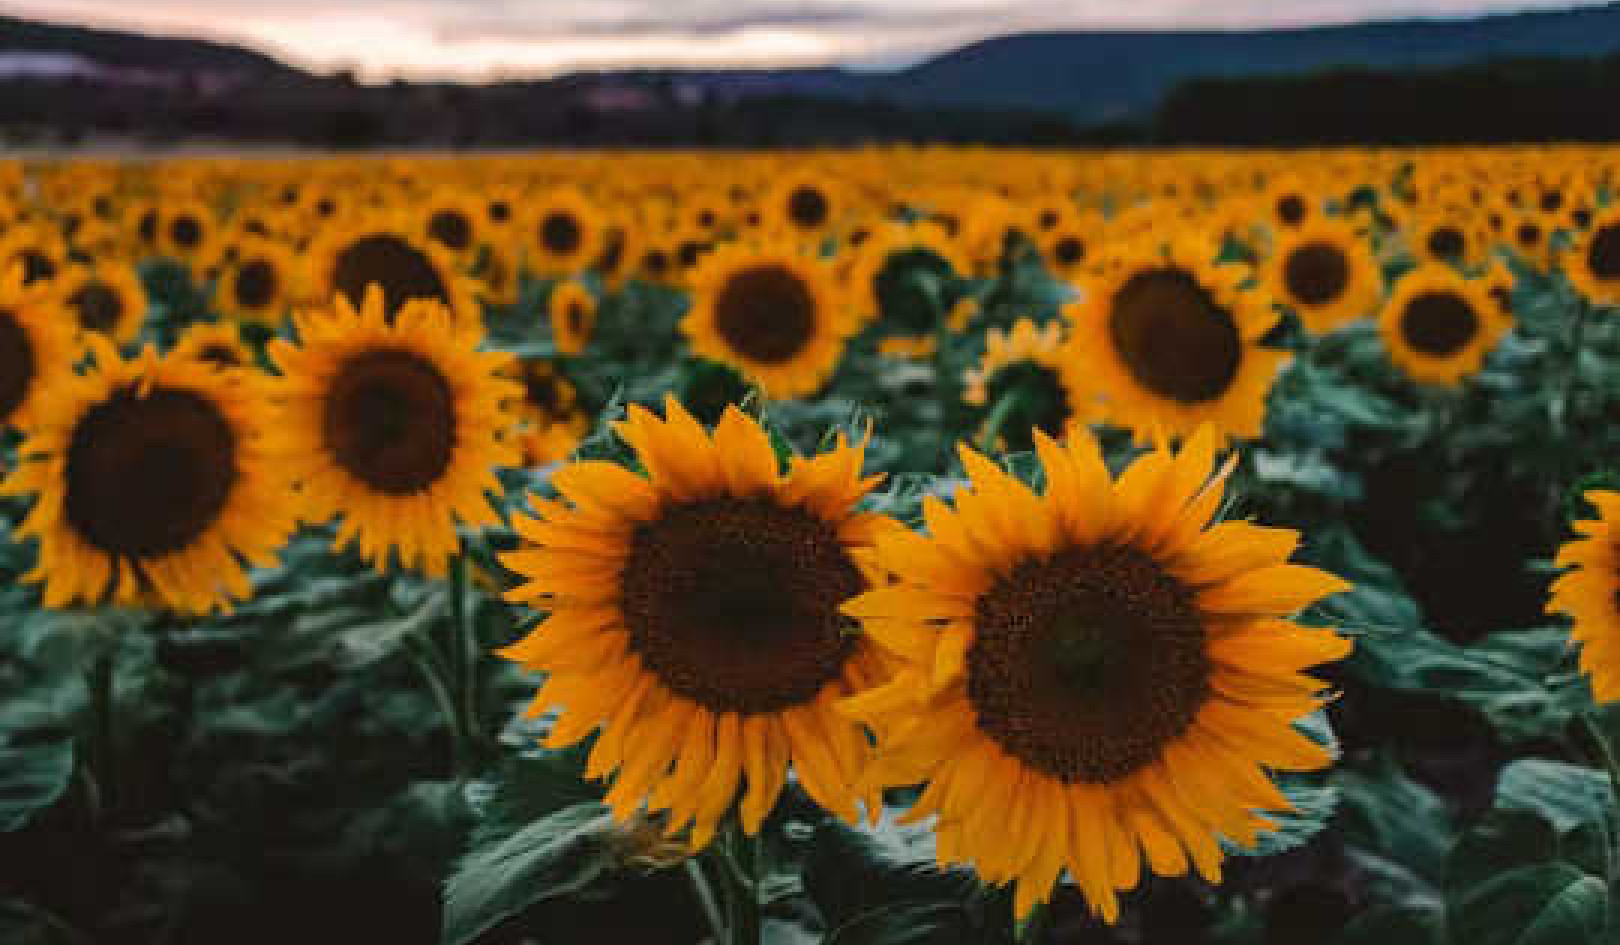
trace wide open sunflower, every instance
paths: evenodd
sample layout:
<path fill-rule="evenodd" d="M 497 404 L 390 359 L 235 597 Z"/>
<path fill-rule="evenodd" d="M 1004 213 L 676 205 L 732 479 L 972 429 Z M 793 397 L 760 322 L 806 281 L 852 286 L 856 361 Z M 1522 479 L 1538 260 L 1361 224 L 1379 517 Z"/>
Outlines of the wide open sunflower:
<path fill-rule="evenodd" d="M 34 407 L 45 394 L 71 378 L 78 350 L 73 338 L 71 326 L 64 321 L 58 308 L 40 288 L 24 288 L 23 283 L 23 266 L 15 265 L 0 275 L 0 430 L 9 425 L 24 426 L 33 415 Z"/>
<path fill-rule="evenodd" d="M 600 255 L 605 235 L 606 223 L 594 203 L 578 191 L 569 189 L 555 191 L 538 200 L 530 213 L 527 224 L 528 268 L 534 274 L 544 276 L 574 275 L 586 270 Z"/>
<path fill-rule="evenodd" d="M 1620 206 L 1611 208 L 1597 216 L 1590 227 L 1563 256 L 1563 270 L 1572 285 L 1590 302 L 1597 305 L 1620 305 Z"/>
<path fill-rule="evenodd" d="M 113 602 L 123 606 L 154 598 L 177 612 L 209 613 L 251 595 L 245 563 L 267 568 L 293 529 L 293 501 L 282 463 L 268 440 L 270 414 L 262 398 L 245 396 L 226 378 L 194 360 L 158 356 L 152 347 L 127 363 L 101 334 L 88 336 L 97 366 L 85 375 L 60 379 L 44 396 L 22 449 L 23 461 L 0 489 L 7 495 L 36 494 L 37 502 L 17 533 L 39 540 L 39 564 L 24 580 L 42 584 L 46 607 Z"/>
<path fill-rule="evenodd" d="M 739 244 L 717 249 L 703 259 L 693 279 L 693 307 L 681 324 L 696 354 L 732 366 L 772 398 L 785 399 L 813 394 L 832 373 L 853 327 L 842 308 L 842 298 L 823 261 L 780 246 L 751 247 Z"/>
<path fill-rule="evenodd" d="M 390 322 L 379 291 L 373 288 L 358 311 L 339 295 L 332 310 L 297 318 L 298 345 L 277 339 L 269 350 L 283 377 L 274 387 L 280 413 L 275 436 L 284 453 L 294 460 L 306 519 L 319 522 L 342 516 L 335 544 L 353 545 L 378 568 L 386 567 L 392 553 L 403 566 L 442 576 L 449 557 L 459 551 L 455 524 L 490 525 L 498 520 L 484 492 L 499 490 L 494 467 L 516 464 L 516 452 L 502 439 L 508 420 L 500 404 L 522 393 L 497 375 L 503 356 L 479 351 L 480 327 L 454 318 L 439 303 L 421 300 L 405 304 Z"/>
<path fill-rule="evenodd" d="M 1491 294 L 1495 283 L 1487 279 L 1469 280 L 1447 266 L 1431 264 L 1404 275 L 1379 317 L 1379 331 L 1391 359 L 1415 381 L 1451 386 L 1480 370 L 1487 355 L 1512 328 L 1511 316 Z"/>
<path fill-rule="evenodd" d="M 1594 699 L 1600 703 L 1620 701 L 1620 493 L 1590 490 L 1584 498 L 1600 512 L 1597 519 L 1574 522 L 1574 530 L 1584 537 L 1565 543 L 1556 557 L 1556 565 L 1569 569 L 1553 583 L 1547 612 L 1566 615 L 1574 621 L 1570 637 L 1581 644 L 1579 667 L 1590 676 Z"/>
<path fill-rule="evenodd" d="M 392 319 L 408 301 L 427 299 L 445 305 L 456 319 L 476 324 L 481 316 L 474 300 L 471 281 L 457 270 L 453 256 L 437 244 L 420 238 L 408 218 L 384 213 L 371 213 L 323 227 L 308 251 L 309 270 L 302 284 L 308 300 L 318 305 L 328 305 L 339 294 L 352 306 L 359 307 L 369 286 L 376 285 L 382 289 L 382 302 L 386 315 Z"/>
<path fill-rule="evenodd" d="M 1364 236 L 1342 221 L 1322 215 L 1298 227 L 1283 231 L 1268 261 L 1265 278 L 1272 294 L 1291 307 L 1312 335 L 1327 334 L 1348 323 L 1375 313 L 1383 291 L 1381 272 Z"/>
<path fill-rule="evenodd" d="M 1270 825 L 1265 813 L 1291 809 L 1267 773 L 1323 768 L 1331 752 L 1291 726 L 1321 706 L 1323 684 L 1300 671 L 1346 654 L 1350 644 L 1331 632 L 1302 630 L 1287 618 L 1346 585 L 1326 572 L 1288 563 L 1299 534 L 1235 520 L 1209 525 L 1224 499 L 1221 477 L 1211 475 L 1218 435 L 1205 426 L 1177 456 L 1162 448 L 1145 455 L 1113 482 L 1092 437 L 1077 433 L 1064 446 L 1037 434 L 1047 490 L 1038 495 L 972 450 L 961 451 L 972 486 L 957 493 L 954 509 L 931 497 L 924 502 L 927 535 L 905 532 L 878 538 L 879 563 L 895 580 L 846 604 L 871 639 L 898 662 L 892 682 L 844 702 L 842 710 L 873 725 L 880 753 L 861 786 L 928 783 L 908 818 L 936 815 L 940 862 L 971 864 L 991 884 L 1015 883 L 1018 916 L 1045 899 L 1065 868 L 1095 910 L 1111 922 L 1119 911 L 1115 893 L 1137 885 L 1143 863 L 1159 875 L 1181 875 L 1192 865 L 1212 883 L 1220 877 L 1221 839 L 1248 846 Z"/>
<path fill-rule="evenodd" d="M 147 313 L 148 297 L 139 275 L 129 263 L 102 261 L 93 266 L 78 265 L 67 268 L 50 286 L 53 299 L 71 313 L 77 329 L 82 332 L 98 332 L 121 344 L 128 344 L 138 337 Z"/>
<path fill-rule="evenodd" d="M 882 675 L 869 642 L 849 632 L 838 608 L 869 586 L 868 557 L 873 537 L 895 527 L 889 519 L 853 510 L 878 479 L 861 475 L 864 446 L 840 444 L 830 452 L 794 460 L 785 475 L 762 427 L 731 407 L 710 435 L 671 397 L 662 419 L 637 406 L 617 428 L 648 475 L 605 462 L 578 462 L 562 468 L 551 480 L 565 501 L 535 500 L 538 517 L 514 523 L 528 546 L 502 558 L 525 581 L 507 596 L 548 613 L 530 634 L 500 653 L 528 669 L 549 673 L 530 709 L 532 716 L 562 706 L 547 744 L 567 746 L 602 728 L 586 763 L 588 777 L 615 777 L 606 799 L 616 818 L 627 821 L 642 808 L 667 812 L 671 834 L 690 826 L 692 848 L 702 847 L 739 796 L 742 827 L 755 834 L 782 790 L 790 763 L 806 791 L 823 807 L 853 821 L 859 815 L 851 786 L 870 755 L 869 742 L 859 728 L 834 711 L 834 703 L 879 681 Z"/>
<path fill-rule="evenodd" d="M 1267 393 L 1287 355 L 1257 343 L 1276 322 L 1277 314 L 1258 292 L 1239 290 L 1249 271 L 1242 265 L 1208 265 L 1211 254 L 1200 240 L 1183 240 L 1163 251 L 1131 252 L 1121 265 L 1109 266 L 1083 302 L 1067 305 L 1077 374 L 1093 386 L 1109 422 L 1128 427 L 1143 441 L 1158 432 L 1181 437 L 1205 422 L 1229 436 L 1249 439 L 1261 434 Z"/>
<path fill-rule="evenodd" d="M 234 258 L 219 277 L 215 290 L 216 302 L 224 312 L 240 320 L 273 326 L 278 325 L 291 304 L 302 293 L 297 281 L 300 274 L 291 252 L 279 243 L 263 238 L 248 238 L 241 241 Z"/>

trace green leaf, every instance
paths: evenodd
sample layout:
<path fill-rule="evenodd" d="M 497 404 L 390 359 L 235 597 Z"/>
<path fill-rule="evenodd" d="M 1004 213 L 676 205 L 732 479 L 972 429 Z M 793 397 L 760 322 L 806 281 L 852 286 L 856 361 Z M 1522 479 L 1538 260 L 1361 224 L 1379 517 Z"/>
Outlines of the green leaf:
<path fill-rule="evenodd" d="M 445 945 L 465 945 L 496 925 L 541 902 L 579 894 L 610 870 L 613 861 L 610 813 L 601 803 L 586 802 L 567 807 L 531 824 L 503 840 L 475 847 L 461 862 L 446 884 L 442 940 Z"/>
<path fill-rule="evenodd" d="M 1582 825 L 1603 823 L 1614 806 L 1614 797 L 1607 774 L 1601 771 L 1560 762 L 1540 759 L 1523 759 L 1511 763 L 1505 767 L 1498 781 L 1496 803 L 1497 808 L 1531 811 L 1543 817 L 1562 834 Z"/>
<path fill-rule="evenodd" d="M 965 945 L 973 940 L 968 914 L 961 904 L 938 902 L 902 902 L 877 907 L 861 914 L 835 929 L 825 940 L 824 945 L 958 945 Z"/>
<path fill-rule="evenodd" d="M 63 794 L 71 781 L 74 765 L 74 752 L 72 741 L 64 740 L 29 746 L 0 747 L 0 833 L 21 829 L 38 813 L 54 804 Z"/>
<path fill-rule="evenodd" d="M 1382 906 L 1370 909 L 1354 919 L 1331 941 L 1331 945 L 1444 945 L 1444 915 L 1442 910 L 1433 906 L 1403 905 L 1399 906 Z"/>
<path fill-rule="evenodd" d="M 397 651 L 407 638 L 427 631 L 448 612 L 449 601 L 447 592 L 437 590 L 426 595 L 414 610 L 402 616 L 370 623 L 344 631 L 337 638 L 337 663 L 343 669 L 354 669 L 368 665 L 388 657 Z"/>
<path fill-rule="evenodd" d="M 961 903 L 978 885 L 966 872 L 940 869 L 935 860 L 932 834 L 925 826 L 900 826 L 893 811 L 886 810 L 878 825 L 850 827 L 827 818 L 818 825 L 802 877 L 806 892 L 833 929 L 866 912 L 885 905 L 904 902 Z"/>
<path fill-rule="evenodd" d="M 1423 785 L 1406 777 L 1394 762 L 1386 758 L 1371 771 L 1339 770 L 1333 775 L 1333 783 L 1340 789 L 1341 823 L 1349 843 L 1389 858 L 1420 876 L 1437 880 L 1442 874 L 1454 833 L 1449 809 L 1444 800 Z"/>
<path fill-rule="evenodd" d="M 1477 886 L 1458 899 L 1448 913 L 1453 940 L 1471 945 L 1576 945 L 1600 942 L 1608 925 L 1609 897 L 1605 883 L 1566 863 L 1547 863 L 1522 867 L 1499 875 Z"/>

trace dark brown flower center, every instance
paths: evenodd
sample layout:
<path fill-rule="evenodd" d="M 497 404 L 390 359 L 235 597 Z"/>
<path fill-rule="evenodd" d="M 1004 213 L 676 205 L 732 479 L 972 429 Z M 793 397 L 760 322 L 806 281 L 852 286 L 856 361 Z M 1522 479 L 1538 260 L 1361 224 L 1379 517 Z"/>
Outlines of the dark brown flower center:
<path fill-rule="evenodd" d="M 552 374 L 532 371 L 524 374 L 523 381 L 526 402 L 551 418 L 556 419 L 566 415 L 566 398 L 561 382 Z"/>
<path fill-rule="evenodd" d="M 1348 260 L 1338 247 L 1326 242 L 1312 242 L 1295 249 L 1289 256 L 1284 265 L 1284 280 L 1290 296 L 1299 303 L 1308 306 L 1320 306 L 1329 304 L 1340 298 L 1348 287 L 1350 274 Z"/>
<path fill-rule="evenodd" d="M 83 330 L 109 334 L 115 331 L 124 311 L 124 303 L 118 293 L 105 283 L 98 281 L 91 281 L 83 284 L 69 296 L 68 303 L 75 311 L 78 324 Z"/>
<path fill-rule="evenodd" d="M 128 559 L 152 558 L 185 550 L 207 532 L 227 504 L 238 477 L 236 432 L 217 406 L 193 391 L 158 386 L 142 395 L 136 384 L 117 389 L 106 401 L 89 409 L 73 429 L 66 455 L 64 516 L 77 534 L 90 545 L 107 554 Z"/>
<path fill-rule="evenodd" d="M 1083 261 L 1086 254 L 1086 246 L 1085 241 L 1075 236 L 1064 236 L 1058 240 L 1054 246 L 1053 255 L 1056 262 L 1063 267 L 1073 266 Z"/>
<path fill-rule="evenodd" d="M 453 459 L 457 422 L 453 391 L 437 367 L 416 353 L 400 349 L 375 349 L 351 356 L 338 369 L 325 399 L 323 422 L 324 442 L 338 463 L 352 475 L 379 492 L 401 496 L 420 492 L 438 481 Z"/>
<path fill-rule="evenodd" d="M 789 196 L 787 210 L 789 218 L 796 226 L 806 229 L 813 229 L 822 226 L 827 220 L 830 209 L 830 204 L 825 194 L 815 187 L 803 186 L 793 190 Z"/>
<path fill-rule="evenodd" d="M 507 221 L 511 218 L 511 207 L 509 203 L 504 200 L 497 200 L 489 203 L 488 208 L 488 216 L 494 222 L 499 223 L 503 223 Z"/>
<path fill-rule="evenodd" d="M 1592 238 L 1587 254 L 1587 265 L 1592 274 L 1601 280 L 1609 280 L 1620 279 L 1620 224 L 1610 224 L 1599 229 Z"/>
<path fill-rule="evenodd" d="M 586 314 L 584 305 L 576 300 L 568 304 L 565 313 L 565 321 L 569 335 L 577 337 L 584 334 Z"/>
<path fill-rule="evenodd" d="M 361 305 L 368 285 L 377 284 L 383 292 L 385 311 L 391 319 L 408 300 L 430 299 L 449 304 L 447 288 L 431 258 L 408 241 L 392 234 L 375 234 L 362 237 L 348 244 L 338 253 L 333 272 L 334 287 L 355 306 Z"/>
<path fill-rule="evenodd" d="M 198 219 L 189 215 L 181 215 L 171 221 L 169 231 L 171 240 L 179 247 L 186 250 L 194 249 L 201 243 L 202 235 L 202 225 Z"/>
<path fill-rule="evenodd" d="M 57 263 L 48 253 L 32 248 L 25 248 L 19 257 L 23 265 L 23 283 L 28 285 L 53 279 L 57 272 Z"/>
<path fill-rule="evenodd" d="M 1401 322 L 1402 335 L 1412 348 L 1424 354 L 1436 357 L 1450 356 L 1466 347 L 1479 331 L 1479 323 L 1475 312 L 1466 300 L 1451 292 L 1437 291 L 1421 294 L 1407 304 Z"/>
<path fill-rule="evenodd" d="M 975 611 L 975 638 L 968 655 L 967 689 L 980 729 L 1022 762 L 1067 783 L 1112 783 L 1157 760 L 1164 746 L 1187 730 L 1207 697 L 1209 672 L 1204 631 L 1190 592 L 1146 555 L 1132 548 L 1106 546 L 1063 551 L 1048 558 L 1025 561 L 980 596 Z"/>
<path fill-rule="evenodd" d="M 1531 250 L 1540 244 L 1542 237 L 1542 230 L 1537 224 L 1521 224 L 1516 230 L 1516 237 L 1520 245 Z"/>
<path fill-rule="evenodd" d="M 1297 195 L 1290 194 L 1284 196 L 1278 201 L 1276 206 L 1278 217 L 1286 226 L 1293 227 L 1298 226 L 1305 218 L 1307 211 L 1307 203 L 1303 198 Z"/>
<path fill-rule="evenodd" d="M 242 361 L 239 350 L 227 344 L 215 342 L 204 346 L 198 353 L 199 359 L 222 368 L 237 368 L 242 366 Z"/>
<path fill-rule="evenodd" d="M 1429 233 L 1427 244 L 1429 252 L 1435 257 L 1452 261 L 1460 260 L 1465 253 L 1466 243 L 1464 236 L 1456 227 L 1447 225 L 1436 228 Z"/>
<path fill-rule="evenodd" d="M 243 306 L 250 309 L 260 309 L 274 301 L 278 293 L 279 281 L 275 266 L 267 260 L 253 259 L 241 267 L 237 272 L 234 285 L 237 301 Z"/>
<path fill-rule="evenodd" d="M 666 687 L 716 712 L 765 713 L 780 711 L 810 701 L 837 676 L 851 649 L 839 607 L 863 588 L 861 575 L 840 543 L 834 526 L 800 508 L 783 508 L 763 499 L 720 498 L 673 506 L 635 532 L 623 572 L 621 606 L 633 649 Z"/>
<path fill-rule="evenodd" d="M 149 209 L 141 213 L 137 227 L 137 231 L 142 242 L 150 244 L 156 241 L 158 230 L 158 215 L 156 210 Z"/>
<path fill-rule="evenodd" d="M 568 256 L 575 252 L 581 244 L 584 235 L 579 220 L 569 211 L 553 211 L 545 216 L 540 225 L 540 236 L 542 244 L 548 252 L 560 256 Z"/>
<path fill-rule="evenodd" d="M 27 332 L 12 311 L 0 308 L 0 425 L 18 410 L 26 399 L 38 369 L 34 347 Z"/>
<path fill-rule="evenodd" d="M 445 209 L 433 213 L 429 222 L 429 235 L 435 240 L 454 251 L 466 250 L 471 243 L 472 233 L 470 222 L 464 214 L 457 210 Z"/>
<path fill-rule="evenodd" d="M 809 288 L 796 273 L 780 265 L 766 264 L 742 270 L 730 276 L 722 286 L 714 303 L 717 331 L 728 346 L 750 360 L 765 364 L 780 364 L 792 360 L 813 338 L 816 325 L 816 302 Z"/>
<path fill-rule="evenodd" d="M 1134 377 L 1155 394 L 1185 404 L 1202 403 L 1218 399 L 1236 379 L 1242 358 L 1241 338 L 1234 319 L 1190 273 L 1178 268 L 1168 267 L 1143 271 L 1131 277 L 1115 295 L 1108 323 L 1110 338 L 1117 354 Z"/>

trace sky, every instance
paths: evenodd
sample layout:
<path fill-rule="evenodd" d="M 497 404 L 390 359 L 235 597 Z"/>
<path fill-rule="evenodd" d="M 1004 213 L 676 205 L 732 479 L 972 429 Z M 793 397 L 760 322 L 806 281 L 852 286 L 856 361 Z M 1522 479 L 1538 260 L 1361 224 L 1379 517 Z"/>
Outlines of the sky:
<path fill-rule="evenodd" d="M 1241 28 L 1353 22 L 1393 18 L 1475 16 L 1489 13 L 1586 5 L 1565 0 L 1019 0 L 0 0 L 0 13 L 46 20 L 224 40 L 258 48 L 298 66 L 324 72 L 348 68 L 369 82 L 393 78 L 483 80 L 625 66 L 769 66 L 839 64 L 878 68 L 900 65 L 989 36 L 1042 29 Z"/>

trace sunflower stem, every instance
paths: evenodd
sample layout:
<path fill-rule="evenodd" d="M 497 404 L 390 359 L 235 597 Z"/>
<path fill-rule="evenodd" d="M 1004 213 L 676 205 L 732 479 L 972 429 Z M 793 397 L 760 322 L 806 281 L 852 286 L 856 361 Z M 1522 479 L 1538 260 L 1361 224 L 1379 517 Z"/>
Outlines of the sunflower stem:
<path fill-rule="evenodd" d="M 1002 429 L 1008 420 L 1021 405 L 1023 400 L 1021 391 L 1015 389 L 1005 392 L 994 406 L 981 429 L 979 441 L 979 451 L 988 454 L 995 452 Z"/>
<path fill-rule="evenodd" d="M 110 645 L 104 647 L 95 657 L 89 669 L 87 680 L 90 716 L 89 751 L 90 765 L 95 777 L 97 801 L 101 811 L 115 810 L 117 799 L 117 751 L 114 732 L 115 690 L 114 648 Z"/>
<path fill-rule="evenodd" d="M 453 647 L 459 655 L 455 662 L 458 671 L 459 707 L 461 718 L 459 729 L 466 741 L 461 752 L 470 763 L 476 760 L 479 733 L 478 662 L 481 655 L 473 609 L 469 604 L 470 573 L 467 555 L 464 550 L 452 559 L 450 576 L 451 610 L 454 636 Z"/>
<path fill-rule="evenodd" d="M 1593 714 L 1582 714 L 1581 720 L 1596 747 L 1598 755 L 1606 771 L 1614 798 L 1620 799 L 1620 757 L 1616 753 L 1612 742 L 1602 723 Z M 1611 885 L 1620 882 L 1620 836 L 1608 835 L 1608 879 Z"/>
<path fill-rule="evenodd" d="M 431 644 L 422 644 L 412 640 L 406 640 L 405 649 L 411 660 L 421 673 L 428 686 L 429 692 L 451 730 L 455 758 L 454 763 L 458 776 L 464 774 L 470 766 L 467 759 L 460 715 L 446 679 L 447 674 L 442 663 L 431 651 Z"/>
<path fill-rule="evenodd" d="M 727 891 L 729 945 L 760 945 L 762 937 L 759 894 L 760 838 L 747 836 L 737 818 L 731 816 L 723 826 L 717 844 L 721 870 Z"/>
<path fill-rule="evenodd" d="M 688 857 L 683 864 L 690 883 L 698 900 L 714 939 L 715 945 L 730 945 L 730 932 L 723 917 L 714 892 L 696 857 Z"/>
<path fill-rule="evenodd" d="M 1557 406 L 1557 425 L 1560 430 L 1566 427 L 1574 398 L 1578 391 L 1581 353 L 1585 343 L 1586 328 L 1592 306 L 1584 300 L 1576 302 L 1576 313 L 1570 331 L 1569 341 L 1570 351 L 1564 363 Z"/>

